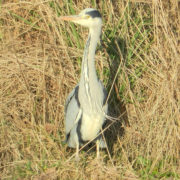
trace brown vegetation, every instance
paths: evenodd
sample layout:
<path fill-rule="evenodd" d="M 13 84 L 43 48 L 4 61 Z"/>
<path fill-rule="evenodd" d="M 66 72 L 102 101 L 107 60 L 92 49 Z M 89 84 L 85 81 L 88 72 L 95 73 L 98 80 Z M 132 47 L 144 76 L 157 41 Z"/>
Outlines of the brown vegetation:
<path fill-rule="evenodd" d="M 151 0 L 147 1 L 134 0 L 129 2 L 124 0 L 114 1 L 68 1 L 39 1 L 35 0 L 29 1 L 7 0 L 0 3 L 0 116 L 0 179 L 7 179 L 137 179 L 141 178 L 148 179 L 164 179 L 168 178 L 177 179 L 180 172 L 179 166 L 180 152 L 180 2 L 176 0 Z M 99 75 L 111 93 L 109 99 L 111 116 L 117 117 L 125 112 L 124 116 L 115 121 L 108 130 L 106 137 L 109 147 L 110 154 L 105 151 L 100 152 L 102 157 L 101 163 L 95 160 L 95 152 L 80 151 L 81 160 L 78 164 L 70 157 L 75 153 L 62 143 L 64 139 L 64 103 L 68 94 L 78 81 L 80 73 L 80 60 L 88 30 L 59 21 L 58 16 L 68 14 L 76 13 L 87 7 L 96 7 L 102 13 L 104 21 L 103 34 L 104 45 L 97 53 L 97 67 Z M 114 84 L 112 83 L 116 73 L 118 73 Z M 120 63 L 120 72 L 117 72 L 117 68 Z M 111 92 L 111 85 L 114 85 Z"/>

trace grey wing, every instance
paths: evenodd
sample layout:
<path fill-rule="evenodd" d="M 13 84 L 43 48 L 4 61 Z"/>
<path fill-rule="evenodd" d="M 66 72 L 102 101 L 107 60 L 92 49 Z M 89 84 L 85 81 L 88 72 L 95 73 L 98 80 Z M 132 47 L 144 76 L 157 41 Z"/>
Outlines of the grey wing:
<path fill-rule="evenodd" d="M 65 105 L 65 116 L 67 111 L 70 101 L 71 103 L 72 98 L 74 98 L 74 97 L 78 99 L 78 96 L 79 84 L 77 84 L 74 89 L 70 92 L 66 100 Z M 78 103 L 79 103 L 79 102 L 78 101 Z"/>
<path fill-rule="evenodd" d="M 79 85 L 77 85 L 71 92 L 68 96 L 68 97 L 66 101 L 65 108 L 65 124 L 66 140 L 67 140 L 71 130 L 72 130 L 75 125 L 75 121 L 77 116 L 80 109 L 80 105 L 79 101 L 78 96 Z"/>
<path fill-rule="evenodd" d="M 103 110 L 106 115 L 108 114 L 108 103 L 106 103 L 107 98 L 108 94 L 107 91 L 104 86 L 102 82 L 100 81 L 99 80 L 100 84 L 101 88 L 102 86 L 103 92 Z M 102 136 L 103 135 L 100 135 L 100 140 L 99 138 L 100 141 L 100 145 L 99 143 L 100 148 L 106 148 L 107 146 Z M 104 116 L 105 120 L 106 120 L 106 119 Z"/>

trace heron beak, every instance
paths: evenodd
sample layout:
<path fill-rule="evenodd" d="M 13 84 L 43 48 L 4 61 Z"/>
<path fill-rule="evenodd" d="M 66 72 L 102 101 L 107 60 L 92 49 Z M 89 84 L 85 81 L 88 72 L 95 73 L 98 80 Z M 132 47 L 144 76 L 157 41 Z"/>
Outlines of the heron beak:
<path fill-rule="evenodd" d="M 82 17 L 78 15 L 73 15 L 75 16 L 62 16 L 59 18 L 60 20 L 69 21 L 77 21 L 82 19 Z"/>

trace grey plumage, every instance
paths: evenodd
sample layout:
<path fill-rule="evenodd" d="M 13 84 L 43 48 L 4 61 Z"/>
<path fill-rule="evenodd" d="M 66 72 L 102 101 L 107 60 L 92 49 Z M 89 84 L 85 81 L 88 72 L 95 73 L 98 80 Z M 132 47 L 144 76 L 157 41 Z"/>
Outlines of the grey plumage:
<path fill-rule="evenodd" d="M 100 132 L 103 125 L 105 121 L 105 116 L 108 110 L 108 106 L 109 105 L 105 104 L 107 95 L 106 91 L 102 83 L 98 78 L 96 73 L 95 64 L 95 52 L 98 41 L 101 33 L 101 29 L 102 23 L 101 15 L 98 10 L 88 8 L 82 11 L 79 15 L 75 16 L 69 16 L 61 17 L 62 20 L 66 20 L 71 21 L 89 28 L 89 34 L 87 42 L 84 51 L 81 70 L 81 76 L 79 84 L 74 88 L 68 96 L 66 101 L 65 108 L 65 123 L 66 141 L 69 147 L 76 148 L 76 159 L 78 159 L 79 146 L 83 145 L 85 142 L 93 140 L 97 142 L 97 156 L 99 156 L 99 147 L 106 147 L 105 143 L 101 135 L 97 137 Z"/>

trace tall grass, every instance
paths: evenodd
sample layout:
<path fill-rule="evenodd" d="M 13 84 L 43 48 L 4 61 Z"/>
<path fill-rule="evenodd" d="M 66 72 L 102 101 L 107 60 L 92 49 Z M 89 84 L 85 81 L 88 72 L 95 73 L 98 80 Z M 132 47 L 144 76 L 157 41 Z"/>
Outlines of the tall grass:
<path fill-rule="evenodd" d="M 7 179 L 168 179 L 180 179 L 179 159 L 180 149 L 180 56 L 180 2 L 176 0 L 162 0 L 142 1 L 138 0 L 128 1 L 121 0 L 117 1 L 49 1 L 26 1 L 0 1 L 0 121 L 0 179 Z M 109 121 L 105 135 L 108 146 L 108 151 L 101 151 L 101 161 L 95 160 L 95 152 L 90 150 L 81 150 L 80 155 L 81 161 L 77 164 L 73 159 L 74 150 L 69 149 L 63 142 L 64 138 L 64 103 L 68 94 L 79 80 L 82 54 L 85 41 L 87 38 L 88 30 L 70 23 L 59 22 L 58 16 L 78 13 L 86 7 L 95 7 L 102 13 L 104 23 L 102 37 L 102 43 L 97 48 L 96 62 L 98 74 L 110 93 L 108 101 L 110 109 L 109 115 L 119 120 Z"/>

